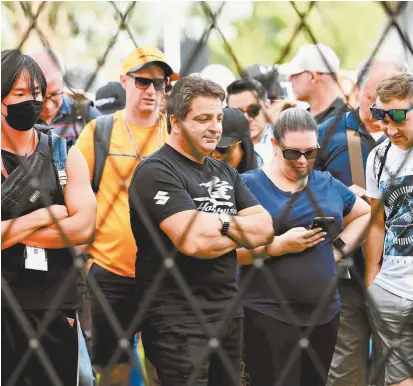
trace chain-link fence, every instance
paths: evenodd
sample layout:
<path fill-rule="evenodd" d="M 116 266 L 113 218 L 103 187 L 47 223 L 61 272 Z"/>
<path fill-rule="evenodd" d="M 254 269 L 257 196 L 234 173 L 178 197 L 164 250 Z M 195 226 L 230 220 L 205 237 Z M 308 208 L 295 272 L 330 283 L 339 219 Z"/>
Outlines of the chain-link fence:
<path fill-rule="evenodd" d="M 122 353 L 127 353 L 136 370 L 142 374 L 141 368 L 136 361 L 127 337 L 136 331 L 141 324 L 152 301 L 156 298 L 159 287 L 168 276 L 172 275 L 198 319 L 203 332 L 210 337 L 209 345 L 205 347 L 204 352 L 187 384 L 195 384 L 196 378 L 203 362 L 212 351 L 216 352 L 229 376 L 236 381 L 237 377 L 226 353 L 219 344 L 219 338 L 226 323 L 239 305 L 253 278 L 258 276 L 272 291 L 276 299 L 280 299 L 283 310 L 290 323 L 297 328 L 297 334 L 301 337 L 299 346 L 294 349 L 286 367 L 278 380 L 276 385 L 285 385 L 284 380 L 294 361 L 302 350 L 307 350 L 317 370 L 322 374 L 324 370 L 319 359 L 308 343 L 309 336 L 319 321 L 325 306 L 335 293 L 337 281 L 349 269 L 363 292 L 370 307 L 375 306 L 366 292 L 363 278 L 355 267 L 353 259 L 349 257 L 342 260 L 337 269 L 337 275 L 326 289 L 324 296 L 312 313 L 311 324 L 303 333 L 299 328 L 299 323 L 297 318 L 289 307 L 285 296 L 261 257 L 256 255 L 252 268 L 244 278 L 240 286 L 240 290 L 232 306 L 216 330 L 212 330 L 193 294 L 174 261 L 175 255 L 171 255 L 161 241 L 156 229 L 152 226 L 146 209 L 139 199 L 139 192 L 135 192 L 133 200 L 142 217 L 148 224 L 148 232 L 153 239 L 164 259 L 164 264 L 155 279 L 147 290 L 138 310 L 127 331 L 123 330 L 117 316 L 111 308 L 93 275 L 88 276 L 90 290 L 97 299 L 119 341 L 118 349 L 113 352 L 108 366 L 114 366 Z M 49 308 L 50 312 L 42 322 L 38 331 L 34 331 L 16 299 L 9 283 L 2 277 L 2 296 L 26 335 L 29 346 L 7 385 L 14 385 L 32 355 L 36 355 L 42 366 L 46 369 L 52 384 L 61 385 L 62 381 L 52 366 L 47 355 L 39 342 L 39 338 L 48 327 L 54 316 L 53 310 L 57 310 L 73 278 L 81 272 L 84 276 L 84 259 L 78 257 L 67 236 L 66 243 L 73 257 L 73 268 L 61 283 L 60 288 Z M 186 74 L 192 63 L 207 43 L 212 31 L 216 31 L 226 52 L 240 76 L 244 71 L 230 42 L 220 28 L 219 21 L 220 15 L 227 3 L 222 2 L 215 13 L 207 2 L 199 2 L 199 6 L 208 24 L 199 41 L 181 67 L 181 73 Z M 84 85 L 84 90 L 89 90 L 110 55 L 114 46 L 122 32 L 126 32 L 136 48 L 143 44 L 135 36 L 128 23 L 133 18 L 138 16 L 134 13 L 137 2 L 130 2 L 123 13 L 115 2 L 110 2 L 116 16 L 118 28 L 109 41 L 105 50 L 100 53 L 96 61 L 96 68 Z M 379 52 L 390 31 L 395 31 L 403 45 L 406 57 L 413 56 L 413 49 L 405 28 L 399 22 L 409 6 L 408 2 L 389 3 L 380 1 L 375 5 L 382 8 L 389 19 L 371 53 L 367 53 L 372 57 Z M 316 43 L 321 39 L 313 31 L 307 20 L 316 7 L 318 2 L 308 2 L 306 10 L 301 11 L 295 2 L 290 3 L 297 16 L 297 24 L 291 37 L 282 49 L 274 54 L 275 64 L 283 64 L 299 33 L 304 33 L 310 43 Z M 42 30 L 42 25 L 38 24 L 39 16 L 50 8 L 49 2 L 34 3 L 20 2 L 19 4 L 25 16 L 30 22 L 29 28 L 22 34 L 18 48 L 23 47 L 28 37 L 35 33 L 45 47 L 50 47 L 48 37 Z M 128 180 L 112 159 L 107 158 L 118 173 L 118 179 L 112 183 L 117 185 L 118 192 L 117 197 L 127 189 Z M 385 359 L 391 354 L 391 349 L 386 349 L 382 363 L 378 363 L 368 383 L 374 384 L 384 366 Z M 308 190 L 318 216 L 324 216 L 323 210 Z M 332 125 L 324 140 L 327 144 L 335 130 L 335 125 Z M 109 213 L 97 220 L 97 233 L 99 233 L 99 226 L 105 222 Z M 40 196 L 42 202 L 46 208 L 51 205 L 49 197 Z M 294 203 L 293 198 L 285 210 L 285 214 L 290 210 Z M 2 234 L 5 239 L 13 224 Z M 39 181 L 34 180 L 30 182 L 35 189 Z M 24 172 L 29 173 L 27 165 L 23 162 Z M 112 202 L 109 212 L 114 209 L 116 202 Z M 369 224 L 373 223 L 376 214 L 373 214 Z M 67 88 L 72 88 L 72 84 L 66 83 Z M 337 122 L 344 109 L 337 115 Z M 413 363 L 405 363 L 406 366 L 412 367 Z M 333 72 L 334 80 L 339 84 L 338 80 Z M 406 320 L 411 319 L 413 315 L 407 315 Z M 324 58 L 327 67 L 330 63 Z M 364 69 L 369 67 L 369 60 Z M 281 224 L 274 224 L 276 229 Z M 64 238 L 64 231 L 60 229 Z"/>

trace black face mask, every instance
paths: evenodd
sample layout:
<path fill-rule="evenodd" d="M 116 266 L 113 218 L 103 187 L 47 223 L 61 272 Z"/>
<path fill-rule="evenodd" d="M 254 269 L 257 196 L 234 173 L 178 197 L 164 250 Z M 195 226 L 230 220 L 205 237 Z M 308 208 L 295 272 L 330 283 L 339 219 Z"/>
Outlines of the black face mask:
<path fill-rule="evenodd" d="M 43 105 L 43 101 L 30 100 L 19 103 L 6 105 L 2 102 L 6 106 L 8 110 L 8 114 L 5 119 L 9 126 L 18 131 L 27 131 L 31 129 L 37 122 L 40 116 L 42 109 Z"/>

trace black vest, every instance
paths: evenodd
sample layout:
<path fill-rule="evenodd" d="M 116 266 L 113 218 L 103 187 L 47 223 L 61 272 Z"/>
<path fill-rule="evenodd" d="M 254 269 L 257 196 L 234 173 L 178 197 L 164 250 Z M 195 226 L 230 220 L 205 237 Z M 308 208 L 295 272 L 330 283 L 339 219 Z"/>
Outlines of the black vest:
<path fill-rule="evenodd" d="M 51 302 L 58 293 L 62 285 L 66 288 L 60 295 L 56 309 L 73 309 L 78 307 L 77 280 L 77 274 L 74 267 L 72 256 L 68 248 L 58 249 L 47 249 L 48 271 L 41 271 L 25 269 L 24 263 L 25 257 L 25 245 L 18 243 L 9 248 L 2 250 L 1 264 L 3 277 L 8 284 L 22 309 L 48 309 Z M 54 204 L 64 205 L 64 198 L 52 157 L 51 144 L 48 136 L 39 132 L 39 142 L 35 151 L 43 157 L 43 166 L 39 176 L 39 186 L 33 189 L 33 193 L 22 198 L 23 202 L 19 202 L 19 213 L 14 212 L 2 211 L 2 220 L 7 220 L 19 217 Z M 2 290 L 2 307 L 9 307 L 8 303 Z M 6 164 L 6 169 L 11 173 Z M 6 162 L 4 156 L 2 161 Z"/>

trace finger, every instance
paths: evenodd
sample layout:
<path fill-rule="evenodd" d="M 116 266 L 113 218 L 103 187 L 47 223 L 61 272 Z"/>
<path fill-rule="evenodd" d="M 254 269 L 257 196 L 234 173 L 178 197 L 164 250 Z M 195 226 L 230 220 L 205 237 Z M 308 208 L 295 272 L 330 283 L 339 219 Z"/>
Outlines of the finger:
<path fill-rule="evenodd" d="M 306 233 L 302 236 L 307 239 L 308 239 L 314 236 L 315 235 L 322 233 L 325 233 L 322 228 L 317 228 L 306 231 Z"/>
<path fill-rule="evenodd" d="M 319 239 L 308 244 L 307 245 L 308 248 L 312 247 L 316 245 L 325 240 L 324 238 L 320 239 Z"/>

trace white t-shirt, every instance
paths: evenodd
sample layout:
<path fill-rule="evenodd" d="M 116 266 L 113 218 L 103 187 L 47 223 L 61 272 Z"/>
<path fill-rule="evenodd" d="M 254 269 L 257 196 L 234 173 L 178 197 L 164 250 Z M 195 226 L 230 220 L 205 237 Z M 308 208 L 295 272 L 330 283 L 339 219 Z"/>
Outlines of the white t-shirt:
<path fill-rule="evenodd" d="M 374 282 L 376 284 L 388 291 L 402 297 L 413 300 L 413 147 L 406 151 L 401 149 L 394 145 L 390 146 L 382 173 L 378 184 L 377 178 L 379 166 L 377 152 L 381 155 L 389 142 L 386 141 L 371 151 L 368 157 L 366 171 L 366 178 L 367 196 L 377 199 L 383 198 L 386 217 L 386 231 L 384 244 L 383 261 L 381 269 Z"/>

